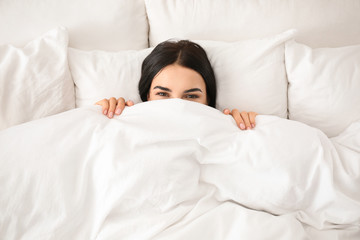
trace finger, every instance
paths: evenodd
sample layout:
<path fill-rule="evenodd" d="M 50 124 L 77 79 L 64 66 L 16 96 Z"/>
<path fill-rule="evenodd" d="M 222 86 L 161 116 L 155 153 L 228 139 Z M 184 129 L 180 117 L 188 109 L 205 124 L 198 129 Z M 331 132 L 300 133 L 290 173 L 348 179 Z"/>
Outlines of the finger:
<path fill-rule="evenodd" d="M 240 113 L 241 116 L 245 123 L 246 129 L 252 129 L 250 122 L 249 115 L 247 112 L 244 111 Z"/>
<path fill-rule="evenodd" d="M 227 108 L 226 107 L 223 111 L 224 114 L 229 115 L 230 114 L 230 110 Z"/>
<path fill-rule="evenodd" d="M 108 117 L 111 118 L 113 117 L 115 108 L 116 106 L 117 101 L 116 100 L 114 97 L 111 97 L 109 100 L 109 104 Z"/>
<path fill-rule="evenodd" d="M 252 127 L 253 128 L 254 128 L 256 124 L 255 121 L 257 114 L 258 113 L 253 112 L 249 112 L 249 115 L 250 123 Z"/>
<path fill-rule="evenodd" d="M 109 107 L 109 103 L 107 99 L 103 99 L 103 100 L 97 102 L 94 104 L 102 106 L 102 111 L 104 115 L 106 115 Z"/>
<path fill-rule="evenodd" d="M 233 109 L 231 112 L 232 117 L 235 119 L 236 123 L 239 127 L 240 129 L 245 130 L 245 125 L 243 120 L 238 110 L 237 109 Z"/>
<path fill-rule="evenodd" d="M 126 106 L 133 106 L 134 104 L 134 102 L 130 100 L 129 99 L 126 103 Z"/>
<path fill-rule="evenodd" d="M 116 115 L 120 115 L 123 110 L 125 107 L 125 102 L 124 98 L 119 98 L 117 101 L 116 109 L 115 113 Z"/>

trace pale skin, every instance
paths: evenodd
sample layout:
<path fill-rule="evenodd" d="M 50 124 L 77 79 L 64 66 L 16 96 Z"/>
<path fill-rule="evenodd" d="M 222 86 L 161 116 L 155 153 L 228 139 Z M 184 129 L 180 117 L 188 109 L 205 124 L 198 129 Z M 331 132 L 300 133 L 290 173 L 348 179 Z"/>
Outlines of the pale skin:
<path fill-rule="evenodd" d="M 196 102 L 204 104 L 208 104 L 205 81 L 199 73 L 191 69 L 182 66 L 176 63 L 174 63 L 163 68 L 154 78 L 151 84 L 148 96 L 148 101 L 159 100 L 164 99 L 177 98 Z M 134 104 L 131 100 L 127 101 L 121 97 L 117 99 L 114 96 L 109 99 L 104 99 L 94 104 L 102 106 L 102 112 L 109 118 L 113 118 L 114 115 L 120 115 L 125 106 L 133 106 Z M 251 112 L 240 111 L 236 109 L 230 110 L 226 108 L 223 113 L 227 115 L 231 115 L 234 119 L 238 127 L 242 130 L 248 130 L 255 127 L 255 120 L 257 113 Z"/>

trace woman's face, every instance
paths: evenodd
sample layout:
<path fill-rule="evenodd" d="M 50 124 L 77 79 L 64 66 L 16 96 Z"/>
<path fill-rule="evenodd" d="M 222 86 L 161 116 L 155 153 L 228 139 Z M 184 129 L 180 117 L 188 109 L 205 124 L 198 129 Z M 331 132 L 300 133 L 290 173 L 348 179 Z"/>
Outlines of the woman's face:
<path fill-rule="evenodd" d="M 207 105 L 207 99 L 206 86 L 204 80 L 200 74 L 193 70 L 179 65 L 175 63 L 167 66 L 162 69 L 154 78 L 151 85 L 148 96 L 148 101 L 163 99 L 176 98 L 202 103 Z"/>

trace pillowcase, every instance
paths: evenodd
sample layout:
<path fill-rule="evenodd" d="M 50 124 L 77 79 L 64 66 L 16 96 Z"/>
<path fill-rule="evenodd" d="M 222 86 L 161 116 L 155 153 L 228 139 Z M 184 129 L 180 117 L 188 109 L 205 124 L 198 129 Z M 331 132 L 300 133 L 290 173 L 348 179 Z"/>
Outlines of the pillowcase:
<path fill-rule="evenodd" d="M 105 98 L 115 97 L 117 98 L 122 97 L 126 100 L 131 100 L 135 103 L 141 102 L 140 96 L 138 92 L 138 84 L 141 74 L 141 66 L 144 59 L 152 50 L 152 48 L 141 50 L 132 50 L 115 52 L 95 51 L 85 51 L 72 48 L 68 48 L 68 54 L 69 64 L 73 80 L 75 84 L 76 102 L 76 107 L 82 107 L 92 105 Z"/>
<path fill-rule="evenodd" d="M 287 118 L 287 82 L 284 61 L 284 42 L 293 37 L 295 30 L 291 30 L 269 38 L 250 40 L 231 43 L 212 41 L 197 41 L 206 51 L 216 76 L 218 89 L 217 108 L 221 110 L 225 108 L 237 108 L 242 111 L 254 111 L 260 114 L 269 114 Z M 76 86 L 76 107 L 91 105 L 104 98 L 117 97 L 124 97 L 126 101 L 130 99 L 137 103 L 141 101 L 137 88 L 141 73 L 141 64 L 145 57 L 151 52 L 152 48 L 139 51 L 106 52 L 102 51 L 85 51 L 69 48 L 69 62 L 72 76 Z"/>
<path fill-rule="evenodd" d="M 68 66 L 67 55 L 68 35 L 65 28 L 60 27 L 46 33 L 40 37 L 30 42 L 23 48 L 17 48 L 11 45 L 0 45 L 0 130 L 11 126 L 65 111 L 74 108 L 75 103 L 74 92 L 74 86 Z"/>
<path fill-rule="evenodd" d="M 203 40 L 228 41 L 236 41 L 271 36 L 291 28 L 298 29 L 297 40 L 315 47 L 329 46 L 336 47 L 360 43 L 360 4 L 359 0 L 333 1 L 325 0 L 274 0 L 270 1 L 252 0 L 167 0 L 145 0 L 145 4 L 149 22 L 149 38 L 150 46 L 154 46 L 160 42 L 174 37 Z"/>
<path fill-rule="evenodd" d="M 353 122 L 360 119 L 360 45 L 349 46 L 338 48 L 323 48 L 313 49 L 303 44 L 298 43 L 294 41 L 289 41 L 286 45 L 285 55 L 287 72 L 289 84 L 288 94 L 289 102 L 289 119 L 303 122 L 309 125 L 320 129 L 329 137 L 333 137 L 339 134 L 348 126 Z"/>
<path fill-rule="evenodd" d="M 293 37 L 297 31 L 289 30 L 275 36 L 261 39 L 255 39 L 236 42 L 232 43 L 205 41 L 196 41 L 205 48 L 216 76 L 218 93 L 217 100 L 217 108 L 221 110 L 225 108 L 231 109 L 236 108 L 242 111 L 253 111 L 260 114 L 275 115 L 283 118 L 287 118 L 287 81 L 284 60 L 284 56 L 285 42 Z"/>
<path fill-rule="evenodd" d="M 68 30 L 70 38 L 69 46 L 85 50 L 89 50 L 100 49 L 110 51 L 115 51 L 133 49 L 142 49 L 148 47 L 148 32 L 149 28 L 145 8 L 145 4 L 143 0 L 108 0 L 104 1 L 94 0 L 63 0 L 59 1 L 55 0 L 5 0 L 0 2 L 0 44 L 6 43 L 10 43 L 16 46 L 22 46 L 39 35 L 58 25 L 65 26 Z"/>

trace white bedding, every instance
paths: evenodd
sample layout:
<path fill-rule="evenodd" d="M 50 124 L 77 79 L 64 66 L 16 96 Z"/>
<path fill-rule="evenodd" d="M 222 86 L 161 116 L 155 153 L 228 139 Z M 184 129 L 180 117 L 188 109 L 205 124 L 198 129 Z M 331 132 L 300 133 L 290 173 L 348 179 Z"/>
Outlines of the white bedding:
<path fill-rule="evenodd" d="M 101 114 L 99 106 L 77 109 L 13 127 L 0 131 L 0 239 L 267 239 L 360 239 L 360 122 L 356 122 L 336 138 L 329 139 L 319 130 L 298 122 L 271 116 L 259 115 L 255 130 L 240 131 L 231 116 L 226 116 L 217 110 L 198 103 L 174 99 L 142 103 L 125 109 L 121 116 L 110 119 Z"/>

